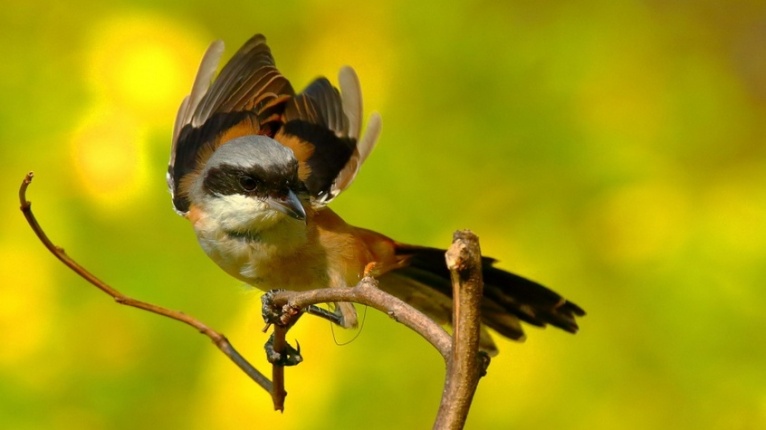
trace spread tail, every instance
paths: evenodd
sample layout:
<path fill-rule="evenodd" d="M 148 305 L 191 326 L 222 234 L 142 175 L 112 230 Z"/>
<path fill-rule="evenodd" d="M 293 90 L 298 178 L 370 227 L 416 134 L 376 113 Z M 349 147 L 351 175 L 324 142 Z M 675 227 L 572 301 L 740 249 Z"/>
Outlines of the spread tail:
<path fill-rule="evenodd" d="M 483 256 L 484 296 L 481 307 L 483 324 L 504 336 L 514 340 L 523 341 L 525 336 L 519 320 L 542 328 L 549 324 L 575 334 L 578 329 L 576 318 L 584 316 L 586 312 L 575 304 L 565 299 L 555 292 L 535 282 L 493 266 L 496 260 Z M 407 245 L 396 243 L 396 257 L 407 262 L 406 266 L 387 273 L 380 277 L 381 288 L 406 301 L 441 323 L 449 323 L 452 315 L 452 289 L 449 271 L 445 262 L 445 251 L 440 249 Z M 487 332 L 482 332 L 482 348 L 489 352 L 497 352 Z"/>

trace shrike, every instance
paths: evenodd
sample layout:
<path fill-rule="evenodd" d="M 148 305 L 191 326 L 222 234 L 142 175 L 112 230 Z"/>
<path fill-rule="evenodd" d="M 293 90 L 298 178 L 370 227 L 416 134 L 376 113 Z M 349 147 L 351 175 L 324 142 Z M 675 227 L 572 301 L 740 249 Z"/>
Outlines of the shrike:
<path fill-rule="evenodd" d="M 202 249 L 227 273 L 261 290 L 281 289 L 298 290 L 356 285 L 369 265 L 384 290 L 404 300 L 442 324 L 450 323 L 452 304 L 450 278 L 441 249 L 403 244 L 376 232 L 349 225 L 326 205 L 351 184 L 363 162 L 373 149 L 381 129 L 381 117 L 373 113 L 362 136 L 362 96 L 355 71 L 347 66 L 339 71 L 339 90 L 321 76 L 298 94 L 277 69 L 264 37 L 258 34 L 245 43 L 213 80 L 223 49 L 223 42 L 214 42 L 204 56 L 190 94 L 183 100 L 175 122 L 168 180 L 175 210 L 191 222 Z M 520 320 L 536 326 L 552 325 L 573 333 L 579 329 L 574 318 L 586 314 L 580 307 L 538 283 L 494 267 L 495 259 L 483 258 L 484 289 L 482 324 L 513 340 L 525 339 Z M 355 326 L 358 318 L 351 303 L 336 303 L 337 320 L 345 327 Z M 491 354 L 497 349 L 484 327 L 480 347 Z"/>

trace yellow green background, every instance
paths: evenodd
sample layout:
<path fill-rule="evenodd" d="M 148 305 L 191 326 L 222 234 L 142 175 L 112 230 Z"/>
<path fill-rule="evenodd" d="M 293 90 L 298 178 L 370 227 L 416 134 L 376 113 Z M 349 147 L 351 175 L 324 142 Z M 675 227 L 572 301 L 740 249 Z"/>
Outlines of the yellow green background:
<path fill-rule="evenodd" d="M 270 399 L 204 338 L 182 324 L 118 305 L 59 264 L 34 237 L 18 211 L 17 186 L 28 169 L 38 174 L 29 192 L 35 212 L 52 238 L 87 268 L 128 295 L 189 313 L 222 331 L 264 370 L 259 295 L 226 275 L 203 255 L 187 222 L 173 213 L 164 177 L 175 110 L 190 86 L 205 47 L 216 38 L 227 42 L 227 57 L 256 31 L 267 35 L 281 71 L 300 89 L 318 74 L 333 78 L 341 65 L 350 64 L 359 72 L 368 112 L 380 111 L 384 124 L 382 138 L 352 187 L 331 205 L 351 223 L 382 231 L 402 241 L 446 247 L 455 228 L 470 228 L 479 234 L 485 254 L 500 258 L 502 266 L 549 285 L 588 310 L 578 335 L 531 328 L 525 345 L 500 340 L 501 351 L 480 386 L 466 427 L 473 429 L 757 429 L 766 428 L 766 6 L 763 2 L 676 1 L 458 2 L 184 1 L 149 2 L 11 1 L 0 15 L 0 358 L 0 427 L 11 429 L 231 428 L 350 429 L 429 428 L 438 405 L 444 368 L 439 355 L 417 336 L 370 309 L 359 338 L 345 345 L 356 334 L 332 329 L 325 322 L 307 318 L 289 336 L 300 341 L 306 362 L 287 372 L 287 408 L 284 414 L 272 412 Z"/>

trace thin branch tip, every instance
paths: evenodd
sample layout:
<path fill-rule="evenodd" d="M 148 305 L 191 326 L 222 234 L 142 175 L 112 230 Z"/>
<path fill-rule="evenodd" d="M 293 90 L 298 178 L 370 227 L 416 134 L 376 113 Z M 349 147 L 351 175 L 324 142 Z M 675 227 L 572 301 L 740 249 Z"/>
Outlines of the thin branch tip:
<path fill-rule="evenodd" d="M 34 176 L 34 172 L 30 171 L 25 176 L 19 189 L 19 194 L 20 208 L 23 212 L 27 212 L 31 204 L 26 198 L 26 191 L 28 187 L 31 183 Z"/>
<path fill-rule="evenodd" d="M 63 248 L 54 244 L 47 235 L 31 210 L 31 203 L 26 198 L 26 191 L 35 174 L 30 171 L 25 176 L 19 189 L 20 208 L 31 229 L 42 243 L 56 258 L 82 278 L 112 298 L 117 303 L 146 311 L 175 320 L 196 328 L 199 332 L 208 336 L 219 349 L 223 353 L 256 383 L 269 393 L 272 389 L 272 382 L 256 369 L 245 359 L 240 355 L 224 336 L 209 328 L 200 321 L 186 314 L 134 299 L 123 294 L 91 273 L 64 252 Z"/>

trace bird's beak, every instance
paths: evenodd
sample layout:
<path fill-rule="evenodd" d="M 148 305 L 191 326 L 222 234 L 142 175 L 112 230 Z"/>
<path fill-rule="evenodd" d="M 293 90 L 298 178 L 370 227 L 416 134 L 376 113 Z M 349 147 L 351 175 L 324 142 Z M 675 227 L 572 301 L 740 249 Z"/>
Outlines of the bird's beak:
<path fill-rule="evenodd" d="M 306 213 L 301 202 L 295 193 L 290 190 L 286 196 L 277 198 L 271 197 L 267 200 L 270 207 L 275 210 L 283 213 L 295 219 L 305 221 L 306 217 Z"/>

